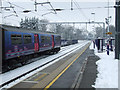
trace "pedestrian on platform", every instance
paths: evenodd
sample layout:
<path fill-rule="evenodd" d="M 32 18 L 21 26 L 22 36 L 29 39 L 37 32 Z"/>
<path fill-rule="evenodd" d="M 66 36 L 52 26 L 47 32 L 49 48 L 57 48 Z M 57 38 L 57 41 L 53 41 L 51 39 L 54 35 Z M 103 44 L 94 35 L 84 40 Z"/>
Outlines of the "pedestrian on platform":
<path fill-rule="evenodd" d="M 107 45 L 107 55 L 109 55 L 109 42 Z"/>

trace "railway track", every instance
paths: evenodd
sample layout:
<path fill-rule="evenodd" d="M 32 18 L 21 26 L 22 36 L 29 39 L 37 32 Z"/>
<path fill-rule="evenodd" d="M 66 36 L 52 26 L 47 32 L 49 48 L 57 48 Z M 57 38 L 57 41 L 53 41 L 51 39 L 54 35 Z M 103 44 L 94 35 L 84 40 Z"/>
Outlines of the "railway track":
<path fill-rule="evenodd" d="M 54 63 L 58 61 L 62 58 L 63 58 L 68 55 L 79 49 L 88 43 L 89 42 L 84 43 L 86 42 L 83 42 L 76 47 L 71 49 L 66 52 L 66 49 L 61 50 L 58 54 L 60 55 L 55 54 L 57 55 L 48 56 L 47 59 L 49 58 L 50 60 L 42 64 L 37 66 L 22 73 L 15 77 L 10 78 L 12 77 L 9 78 L 11 79 L 7 80 L 2 81 L 0 85 L 1 89 L 5 88 L 9 88 L 16 84 L 17 83 L 18 83 L 23 80 L 27 78 L 35 73 L 36 73 L 41 70 Z M 9 74 L 9 71 L 8 73 L 2 74 L 1 73 L 0 77 L 3 78 L 8 75 L 6 74 Z M 14 73 L 14 70 L 13 72 L 11 71 L 10 73 Z M 51 58 L 52 57 L 54 58 Z"/>

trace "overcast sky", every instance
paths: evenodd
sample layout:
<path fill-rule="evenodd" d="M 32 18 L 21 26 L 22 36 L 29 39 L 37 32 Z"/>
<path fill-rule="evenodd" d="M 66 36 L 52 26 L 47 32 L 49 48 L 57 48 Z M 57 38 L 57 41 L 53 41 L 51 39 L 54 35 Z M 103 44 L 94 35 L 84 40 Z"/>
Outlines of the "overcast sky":
<path fill-rule="evenodd" d="M 108 2 L 108 0 L 77 0 L 77 2 Z M 71 2 L 71 0 L 36 0 L 42 2 L 46 1 L 55 2 Z M 23 2 L 36 1 L 34 0 L 10 0 L 8 1 L 17 2 Z M 109 0 L 109 2 L 114 2 L 116 0 Z"/>
<path fill-rule="evenodd" d="M 37 5 L 37 12 L 33 11 L 35 10 L 34 6 L 35 0 L 2 0 L 2 6 L 4 7 L 8 7 L 11 5 L 7 2 L 10 2 L 13 7 L 14 5 L 14 10 L 12 9 L 9 11 L 5 11 L 7 10 L 2 9 L 2 13 L 0 14 L 1 18 L 0 17 L 1 22 L 0 23 L 4 23 L 13 25 L 17 25 L 18 26 L 21 19 L 22 18 L 24 19 L 26 17 L 34 17 L 34 16 L 39 18 L 40 19 L 47 19 L 51 22 L 70 22 L 68 21 L 77 22 L 84 22 L 93 21 L 95 18 L 95 21 L 100 22 L 105 22 L 105 18 L 109 17 L 108 16 L 108 8 L 105 7 L 108 7 L 108 1 L 109 1 L 109 6 L 114 6 L 116 1 L 112 0 L 73 0 L 73 10 L 71 10 L 71 0 L 36 0 L 38 4 L 39 3 L 49 1 L 56 10 L 56 8 L 65 9 L 56 13 L 58 14 L 53 14 L 55 12 L 49 9 L 53 9 L 48 4 L 41 6 L 42 5 Z M 113 24 L 114 26 L 115 20 L 115 10 L 114 8 L 110 8 L 109 11 L 109 15 L 113 17 L 110 20 L 110 24 Z M 21 12 L 24 10 L 32 10 L 32 12 L 26 13 Z M 93 14 L 90 14 L 94 12 L 95 13 L 95 17 Z M 14 16 L 17 15 L 18 15 L 18 17 Z M 50 14 L 46 14 L 49 13 L 51 13 Z M 16 13 L 13 12 L 15 11 Z M 54 12 L 52 13 L 49 12 Z"/>

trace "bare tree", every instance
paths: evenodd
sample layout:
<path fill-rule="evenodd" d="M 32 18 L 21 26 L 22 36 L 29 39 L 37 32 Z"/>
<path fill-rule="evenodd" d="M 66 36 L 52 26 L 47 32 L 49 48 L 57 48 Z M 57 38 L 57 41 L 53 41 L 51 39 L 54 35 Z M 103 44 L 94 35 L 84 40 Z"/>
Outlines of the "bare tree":
<path fill-rule="evenodd" d="M 38 25 L 39 19 L 34 17 L 32 18 L 27 18 L 26 16 L 24 20 L 22 19 L 21 18 L 20 27 L 28 29 L 31 29 L 38 30 Z"/>
<path fill-rule="evenodd" d="M 46 19 L 43 19 L 39 21 L 39 30 L 42 32 L 47 32 L 47 26 L 48 24 L 46 23 L 50 22 Z"/>
<path fill-rule="evenodd" d="M 38 18 L 32 17 L 33 18 L 29 18 L 21 19 L 20 26 L 23 28 L 29 29 L 40 30 L 42 32 L 50 32 L 60 34 L 62 39 L 72 40 L 73 39 L 85 39 L 89 36 L 87 36 L 88 32 L 87 30 L 83 28 L 84 29 L 77 29 L 74 27 L 70 25 L 56 24 L 48 24 L 49 21 L 45 19 L 39 20 Z"/>
<path fill-rule="evenodd" d="M 102 32 L 103 28 L 101 27 L 96 27 L 95 29 L 96 33 L 95 37 L 96 35 L 96 39 L 98 37 L 102 37 L 103 32 L 102 34 Z"/>

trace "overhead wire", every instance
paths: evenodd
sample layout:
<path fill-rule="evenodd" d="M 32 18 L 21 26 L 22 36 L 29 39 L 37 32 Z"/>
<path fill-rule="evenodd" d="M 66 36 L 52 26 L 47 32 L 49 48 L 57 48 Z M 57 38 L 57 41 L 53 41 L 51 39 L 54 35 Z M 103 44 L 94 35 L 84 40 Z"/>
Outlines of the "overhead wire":
<path fill-rule="evenodd" d="M 79 10 L 86 19 L 89 20 L 85 14 L 82 10 L 83 9 L 89 9 L 102 8 L 109 8 L 107 7 L 90 7 L 84 8 L 80 8 L 80 5 L 74 0 L 74 4 L 75 4 L 77 8 L 74 8 L 74 10 Z M 10 4 L 22 9 L 26 10 L 24 7 L 17 5 L 13 3 L 9 2 Z M 30 12 L 36 15 L 41 16 L 43 16 L 33 11 Z M 58 17 L 62 18 L 64 20 L 61 16 L 55 15 Z M 110 8 L 114 8 L 114 6 L 110 6 Z M 47 10 L 51 10 L 49 9 L 45 7 Z M 14 13 L 18 13 L 15 11 L 14 9 Z M 66 10 L 71 10 L 69 9 L 63 9 Z M 30 0 L 33 1 L 35 0 Z M 42 10 L 41 9 L 41 11 L 42 11 Z M 25 15 L 24 14 L 24 16 L 25 16 Z"/>
<path fill-rule="evenodd" d="M 25 8 L 15 4 L 8 1 L 5 1 L 8 3 L 19 8 L 26 10 Z M 30 12 L 40 17 L 41 15 L 37 13 L 36 13 L 33 11 Z M 14 19 L 8 18 L 11 20 L 12 20 L 16 21 L 20 23 L 20 21 Z M 25 17 L 27 16 L 22 14 L 18 16 L 21 17 L 21 15 Z M 13 11 L 16 13 L 17 13 L 15 10 Z M 50 19 L 51 21 L 51 19 L 47 17 L 47 19 Z M 11 15 L 10 14 L 10 16 L 11 16 Z"/>
<path fill-rule="evenodd" d="M 68 21 L 66 20 L 61 16 L 57 14 L 54 14 L 62 20 L 64 21 Z"/>
<path fill-rule="evenodd" d="M 54 13 L 55 15 L 56 16 L 63 20 L 64 21 L 66 21 L 64 18 L 59 15 L 57 14 L 59 13 Z M 47 10 L 52 10 L 50 9 L 49 9 L 44 6 Z"/>
<path fill-rule="evenodd" d="M 18 15 L 14 8 L 12 8 L 14 13 L 15 13 L 16 17 L 18 17 Z M 12 5 L 9 1 L 8 3 L 10 4 L 10 7 L 12 7 Z"/>
<path fill-rule="evenodd" d="M 27 10 L 25 8 L 15 4 L 10 2 L 7 3 L 11 3 L 10 4 L 22 9 Z M 39 16 L 42 16 L 40 15 L 39 14 L 32 11 L 31 12 Z"/>
<path fill-rule="evenodd" d="M 63 17 L 60 16 L 57 13 L 53 13 L 53 14 L 55 14 L 56 17 L 58 17 L 64 21 L 67 21 L 65 19 L 63 19 Z M 51 9 L 49 9 L 43 5 L 43 6 L 46 10 L 51 10 Z M 46 13 L 41 16 L 43 16 L 46 15 L 47 13 Z M 48 12 L 48 13 L 52 13 L 52 12 Z M 52 9 L 53 10 L 53 9 Z"/>
<path fill-rule="evenodd" d="M 56 13 L 52 13 L 56 15 L 54 16 L 56 16 L 63 20 L 64 20 L 61 16 L 57 16 L 59 15 Z M 49 9 L 43 5 L 43 7 L 47 10 L 52 10 L 50 9 Z M 50 5 L 52 8 L 53 10 L 53 6 L 51 6 L 51 4 Z M 49 2 L 49 0 L 46 1 Z M 47 12 L 50 13 L 52 12 Z M 42 16 L 44 17 L 43 14 Z M 32 1 L 34 0 L 30 0 Z M 43 11 L 45 11 L 44 9 Z M 47 13 L 46 12 L 46 14 L 47 14 Z"/>
<path fill-rule="evenodd" d="M 5 2 L 9 3 L 10 3 L 10 4 L 15 6 L 24 10 L 27 10 L 25 8 L 15 4 L 8 1 Z M 41 17 L 43 16 L 39 14 L 33 11 L 30 12 L 40 17 L 41 16 Z M 24 16 L 26 15 L 20 14 Z M 49 17 L 49 19 L 50 19 L 50 18 Z"/>
<path fill-rule="evenodd" d="M 108 6 L 110 7 L 104 6 L 102 7 L 92 7 L 80 8 L 83 9 L 94 9 L 105 8 L 114 8 L 114 6 Z"/>
<path fill-rule="evenodd" d="M 80 8 L 81 9 L 97 9 L 108 8 L 105 6 L 101 7 L 92 7 Z M 64 11 L 70 11 L 72 9 L 66 8 L 64 9 L 62 10 Z M 110 6 L 108 7 L 112 9 L 114 9 L 114 6 Z M 78 8 L 74 8 L 74 10 L 80 10 Z M 46 9 L 47 12 L 48 11 L 52 9 L 50 9 Z M 41 11 L 45 11 L 45 10 L 39 10 Z"/>
<path fill-rule="evenodd" d="M 13 7 L 12 9 L 14 14 L 15 13 L 15 14 L 16 15 L 12 14 L 2 17 L 5 19 L 7 17 L 13 16 L 20 17 L 21 17 L 22 14 L 18 16 L 17 12 L 16 12 L 13 6 L 15 6 L 19 8 L 26 9 L 22 7 L 17 5 L 10 2 L 9 1 L 10 0 L 8 0 L 4 2 L 8 3 L 10 6 L 11 7 Z M 12 20 L 19 22 L 20 24 L 20 21 L 15 19 L 9 18 L 7 19 Z M 11 10 L 10 9 L 10 11 L 11 11 Z M 23 14 L 23 16 L 24 16 L 24 15 Z M 5 21 L 5 20 L 4 19 L 4 21 Z"/>
<path fill-rule="evenodd" d="M 73 1 L 74 3 L 78 9 L 86 19 L 88 21 L 90 20 L 88 18 L 82 10 L 79 4 L 74 0 Z"/>

